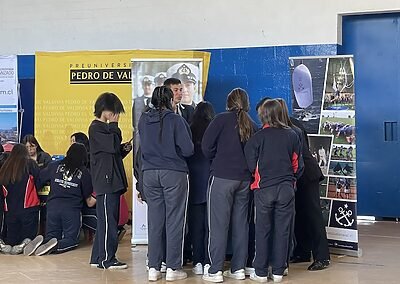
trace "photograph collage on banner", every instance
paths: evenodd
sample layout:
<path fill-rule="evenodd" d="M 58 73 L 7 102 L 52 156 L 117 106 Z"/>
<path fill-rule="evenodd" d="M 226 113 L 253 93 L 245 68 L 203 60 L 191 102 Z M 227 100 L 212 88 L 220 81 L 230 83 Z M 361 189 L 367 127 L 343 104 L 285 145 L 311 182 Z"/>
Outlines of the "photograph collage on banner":
<path fill-rule="evenodd" d="M 355 111 L 354 72 L 353 58 L 349 56 L 337 56 L 333 57 L 303 57 L 289 58 L 292 80 L 292 96 L 293 116 L 302 122 L 309 135 L 310 152 L 317 161 L 326 178 L 320 183 L 321 209 L 327 231 L 328 240 L 331 247 L 353 251 L 358 251 L 357 211 L 356 150 Z"/>
<path fill-rule="evenodd" d="M 18 90 L 17 67 L 17 56 L 13 55 L 8 56 L 0 56 L 0 143 L 6 151 L 10 151 L 14 144 L 19 142 L 18 127 Z"/>

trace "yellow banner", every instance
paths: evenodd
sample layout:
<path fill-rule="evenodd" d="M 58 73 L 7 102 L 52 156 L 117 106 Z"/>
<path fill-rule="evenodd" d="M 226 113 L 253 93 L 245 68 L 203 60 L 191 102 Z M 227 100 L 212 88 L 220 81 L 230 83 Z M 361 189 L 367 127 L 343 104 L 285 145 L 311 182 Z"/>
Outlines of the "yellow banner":
<path fill-rule="evenodd" d="M 104 92 L 112 92 L 118 95 L 124 105 L 126 113 L 120 117 L 120 126 L 123 136 L 123 141 L 128 141 L 132 136 L 132 96 L 131 73 L 131 58 L 198 58 L 203 59 L 203 95 L 206 88 L 210 58 L 210 54 L 205 52 L 189 51 L 166 51 L 124 50 L 122 51 L 91 51 L 69 52 L 36 52 L 35 118 L 35 135 L 44 150 L 52 155 L 59 154 L 65 154 L 70 144 L 70 135 L 76 132 L 83 132 L 87 134 L 88 127 L 93 119 L 94 103 L 97 97 Z M 129 155 L 124 161 L 129 183 L 128 198 L 132 201 L 132 174 L 133 156 Z"/>

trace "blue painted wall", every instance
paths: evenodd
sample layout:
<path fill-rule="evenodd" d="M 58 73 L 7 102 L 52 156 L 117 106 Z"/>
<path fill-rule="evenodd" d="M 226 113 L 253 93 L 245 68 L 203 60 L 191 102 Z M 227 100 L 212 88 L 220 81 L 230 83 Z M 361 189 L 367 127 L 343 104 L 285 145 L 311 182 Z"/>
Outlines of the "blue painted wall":
<path fill-rule="evenodd" d="M 34 55 L 18 55 L 18 77 L 20 85 L 20 91 L 22 107 L 24 111 L 22 118 L 21 139 L 27 134 L 32 134 L 34 130 L 34 101 L 35 79 L 35 59 Z"/>
<path fill-rule="evenodd" d="M 280 97 L 285 99 L 289 105 L 289 109 L 291 109 L 291 95 L 290 90 L 291 86 L 289 64 L 288 58 L 295 56 L 313 56 L 336 55 L 337 45 L 313 45 L 291 46 L 267 47 L 223 49 L 217 49 L 205 50 L 211 53 L 211 61 L 205 99 L 211 102 L 214 106 L 217 112 L 221 112 L 225 110 L 226 98 L 227 94 L 235 87 L 241 87 L 248 91 L 250 97 L 251 109 L 251 115 L 254 120 L 258 122 L 255 110 L 255 106 L 262 97 L 268 96 L 273 98 Z"/>
<path fill-rule="evenodd" d="M 358 203 L 358 215 L 369 215 L 383 217 L 400 217 L 400 179 L 398 161 L 400 154 L 400 143 L 398 135 L 394 135 L 394 141 L 385 141 L 384 122 L 398 122 L 393 131 L 399 133 L 400 115 L 399 109 L 400 101 L 400 73 L 399 69 L 400 59 L 400 14 L 379 14 L 377 15 L 347 16 L 343 20 L 343 45 L 338 47 L 338 53 L 343 54 L 354 54 L 355 70 L 356 116 L 357 149 Z"/>

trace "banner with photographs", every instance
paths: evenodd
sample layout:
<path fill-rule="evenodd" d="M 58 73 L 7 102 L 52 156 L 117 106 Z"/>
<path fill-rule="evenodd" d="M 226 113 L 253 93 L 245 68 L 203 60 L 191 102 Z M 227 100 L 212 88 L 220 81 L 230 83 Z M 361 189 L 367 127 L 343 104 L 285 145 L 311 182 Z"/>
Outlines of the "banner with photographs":
<path fill-rule="evenodd" d="M 353 56 L 333 56 L 331 57 L 294 57 L 289 59 L 292 79 L 293 116 L 302 122 L 309 134 L 310 150 L 318 162 L 325 176 L 325 180 L 320 183 L 321 208 L 326 227 L 329 244 L 333 250 L 355 256 L 359 255 L 357 223 L 357 199 L 355 110 L 354 73 Z"/>
<path fill-rule="evenodd" d="M 18 94 L 17 61 L 17 55 L 9 55 L 7 56 L 0 56 L 0 143 L 6 151 L 10 151 L 13 145 L 18 142 Z"/>
<path fill-rule="evenodd" d="M 154 88 L 158 86 L 162 86 L 167 78 L 176 78 L 181 81 L 182 93 L 182 97 L 180 103 L 182 107 L 189 105 L 194 107 L 203 100 L 206 77 L 203 76 L 208 73 L 208 66 L 202 57 L 192 58 L 150 58 L 146 59 L 140 58 L 136 58 L 132 59 L 132 98 L 133 102 L 132 107 L 133 119 L 135 152 L 136 154 L 140 144 L 140 139 L 137 131 L 136 131 L 141 114 L 151 107 L 151 98 Z M 132 243 L 137 244 L 147 243 L 147 207 L 136 199 L 133 199 L 133 212 Z"/>

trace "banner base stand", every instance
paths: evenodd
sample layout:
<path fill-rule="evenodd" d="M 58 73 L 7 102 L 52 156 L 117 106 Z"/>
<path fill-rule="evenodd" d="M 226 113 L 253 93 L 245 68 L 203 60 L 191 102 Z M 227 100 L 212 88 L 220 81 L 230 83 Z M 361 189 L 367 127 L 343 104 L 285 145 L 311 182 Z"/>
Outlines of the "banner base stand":
<path fill-rule="evenodd" d="M 349 250 L 345 249 L 335 248 L 330 247 L 329 250 L 331 254 L 340 255 L 344 255 L 354 257 L 361 257 L 362 255 L 362 249 L 360 248 L 359 247 L 357 251 L 353 250 Z"/>
<path fill-rule="evenodd" d="M 148 243 L 147 237 L 146 239 L 140 239 L 132 238 L 131 240 L 131 244 L 132 246 L 141 245 L 147 245 Z"/>

